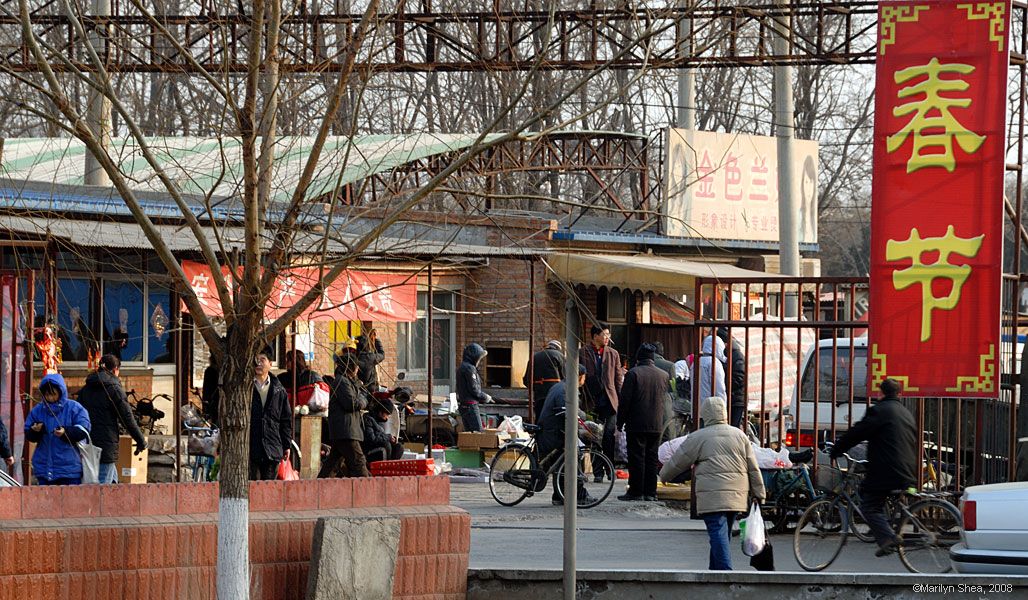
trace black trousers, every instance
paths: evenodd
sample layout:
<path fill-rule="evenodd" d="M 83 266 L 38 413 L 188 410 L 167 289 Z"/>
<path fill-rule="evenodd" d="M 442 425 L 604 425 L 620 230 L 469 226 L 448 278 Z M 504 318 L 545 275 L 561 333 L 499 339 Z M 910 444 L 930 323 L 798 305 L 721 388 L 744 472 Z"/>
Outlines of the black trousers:
<path fill-rule="evenodd" d="M 861 511 L 877 543 L 881 547 L 892 541 L 898 541 L 896 534 L 890 525 L 888 516 L 885 509 L 885 502 L 889 495 L 887 492 L 862 489 L 860 490 L 861 504 Z"/>
<path fill-rule="evenodd" d="M 612 409 L 607 407 L 597 409 L 597 415 L 600 420 L 603 427 L 603 435 L 601 443 L 602 453 L 608 457 L 612 464 L 616 463 L 616 448 L 615 435 L 617 426 L 616 421 L 617 415 Z M 596 471 L 597 476 L 602 475 L 607 476 L 614 480 L 615 473 L 601 473 L 601 470 L 606 471 L 602 468 Z"/>
<path fill-rule="evenodd" d="M 641 433 L 627 432 L 627 441 L 629 476 L 628 494 L 634 496 L 656 496 L 659 467 L 659 462 L 657 456 L 657 450 L 660 444 L 660 433 Z"/>
<path fill-rule="evenodd" d="M 747 406 L 744 404 L 740 405 L 732 404 L 730 409 L 731 413 L 730 422 L 732 426 L 738 428 L 742 424 L 747 412 Z"/>
<path fill-rule="evenodd" d="M 319 479 L 336 476 L 361 477 L 369 477 L 366 460 L 359 441 L 346 439 L 348 440 L 334 440 L 330 441 L 331 451 L 326 458 L 318 475 Z M 335 474 L 338 468 L 340 475 Z"/>
<path fill-rule="evenodd" d="M 458 411 L 461 417 L 464 431 L 469 432 L 477 432 L 482 431 L 482 426 L 478 404 L 467 404 L 459 407 Z"/>
<path fill-rule="evenodd" d="M 272 460 L 268 460 L 251 456 L 249 464 L 249 478 L 251 481 L 266 480 L 275 480 L 277 477 L 277 469 L 281 461 Z"/>

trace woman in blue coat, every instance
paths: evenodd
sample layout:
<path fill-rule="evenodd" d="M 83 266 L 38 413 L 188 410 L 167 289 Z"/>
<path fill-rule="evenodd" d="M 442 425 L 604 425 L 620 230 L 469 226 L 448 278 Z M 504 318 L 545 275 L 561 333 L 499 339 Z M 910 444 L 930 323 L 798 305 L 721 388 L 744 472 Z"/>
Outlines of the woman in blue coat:
<path fill-rule="evenodd" d="M 37 444 L 32 459 L 33 471 L 40 485 L 76 485 L 81 483 L 82 473 L 81 459 L 77 449 L 77 442 L 85 438 L 90 428 L 90 420 L 87 412 L 81 404 L 69 398 L 64 378 L 59 373 L 44 376 L 39 387 L 43 401 L 36 405 L 30 412 L 25 424 L 26 439 Z"/>

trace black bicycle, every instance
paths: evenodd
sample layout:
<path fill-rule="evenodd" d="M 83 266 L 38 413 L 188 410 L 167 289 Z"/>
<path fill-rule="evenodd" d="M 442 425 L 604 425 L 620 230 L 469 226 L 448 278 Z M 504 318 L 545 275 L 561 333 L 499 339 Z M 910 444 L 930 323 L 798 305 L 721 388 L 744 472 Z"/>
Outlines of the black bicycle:
<path fill-rule="evenodd" d="M 565 463 L 563 449 L 554 451 L 541 458 L 534 436 L 541 427 L 525 424 L 525 431 L 533 435 L 529 440 L 512 440 L 499 451 L 490 463 L 489 488 L 494 499 L 503 506 L 513 506 L 543 490 L 553 474 L 557 474 L 557 494 L 565 499 L 564 482 L 564 469 Z M 608 457 L 580 442 L 577 459 L 579 485 L 584 488 L 586 501 L 578 501 L 578 508 L 591 508 L 603 502 L 613 490 L 614 481 L 609 475 L 615 473 L 613 465 Z"/>
<path fill-rule="evenodd" d="M 902 541 L 897 549 L 901 561 L 908 570 L 915 573 L 947 573 L 952 567 L 949 557 L 949 549 L 958 542 L 962 523 L 960 514 L 956 507 L 936 495 L 920 493 L 915 490 L 897 490 L 891 494 L 887 507 L 891 525 Z M 852 465 L 859 462 L 844 454 L 851 465 L 835 488 L 809 506 L 800 519 L 794 535 L 793 548 L 799 566 L 808 571 L 820 571 L 831 565 L 841 552 L 850 531 L 861 539 L 872 538 L 860 507 L 860 501 L 856 493 L 856 484 L 860 476 Z"/>

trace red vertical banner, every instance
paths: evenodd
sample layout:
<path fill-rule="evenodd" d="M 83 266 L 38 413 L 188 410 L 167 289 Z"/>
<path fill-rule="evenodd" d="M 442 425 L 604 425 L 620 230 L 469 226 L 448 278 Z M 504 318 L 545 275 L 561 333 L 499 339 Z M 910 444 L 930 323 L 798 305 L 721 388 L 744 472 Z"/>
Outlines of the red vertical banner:
<path fill-rule="evenodd" d="M 873 167 L 870 315 L 871 381 L 874 388 L 886 376 L 902 381 L 907 396 L 990 397 L 998 396 L 1002 260 L 1006 93 L 1010 1 L 990 2 L 931 1 L 927 2 L 881 2 L 879 12 Z"/>

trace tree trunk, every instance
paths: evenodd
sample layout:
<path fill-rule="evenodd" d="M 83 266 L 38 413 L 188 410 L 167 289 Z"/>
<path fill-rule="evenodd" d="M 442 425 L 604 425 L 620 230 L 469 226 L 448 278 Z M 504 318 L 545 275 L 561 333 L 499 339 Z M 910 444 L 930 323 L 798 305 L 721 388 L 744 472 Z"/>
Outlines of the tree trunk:
<path fill-rule="evenodd" d="M 223 600 L 249 598 L 248 515 L 249 437 L 252 368 L 253 344 L 246 340 L 254 340 L 255 325 L 237 321 L 228 332 L 225 357 L 222 362 L 221 433 L 221 456 L 217 567 L 217 597 Z"/>

